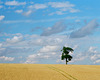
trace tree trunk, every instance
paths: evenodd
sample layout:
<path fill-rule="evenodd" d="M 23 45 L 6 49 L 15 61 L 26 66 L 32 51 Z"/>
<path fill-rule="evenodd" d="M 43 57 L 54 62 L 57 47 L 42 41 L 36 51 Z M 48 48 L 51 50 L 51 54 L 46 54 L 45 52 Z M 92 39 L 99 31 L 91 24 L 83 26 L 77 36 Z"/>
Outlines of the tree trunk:
<path fill-rule="evenodd" d="M 68 62 L 66 57 L 66 64 L 67 66 L 67 62 Z"/>

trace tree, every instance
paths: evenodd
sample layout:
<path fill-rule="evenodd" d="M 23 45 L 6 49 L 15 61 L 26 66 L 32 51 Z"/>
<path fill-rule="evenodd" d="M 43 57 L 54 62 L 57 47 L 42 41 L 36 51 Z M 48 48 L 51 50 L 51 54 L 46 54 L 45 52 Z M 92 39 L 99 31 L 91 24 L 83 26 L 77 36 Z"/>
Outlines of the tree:
<path fill-rule="evenodd" d="M 62 53 L 61 60 L 67 59 L 66 60 L 66 66 L 68 62 L 72 60 L 70 59 L 74 58 L 70 55 L 69 54 L 69 53 L 75 51 L 71 48 L 69 47 L 65 47 L 65 45 L 61 51 L 64 51 Z"/>

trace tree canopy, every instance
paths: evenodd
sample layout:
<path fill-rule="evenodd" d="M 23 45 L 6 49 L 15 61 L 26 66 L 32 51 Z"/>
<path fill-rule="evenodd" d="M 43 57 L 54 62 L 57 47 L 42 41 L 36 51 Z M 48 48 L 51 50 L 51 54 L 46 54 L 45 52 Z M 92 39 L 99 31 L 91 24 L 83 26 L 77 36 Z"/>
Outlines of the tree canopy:
<path fill-rule="evenodd" d="M 69 47 L 65 47 L 65 45 L 61 51 L 62 51 L 61 61 L 62 60 L 66 59 L 66 65 L 70 60 L 71 62 L 72 57 L 73 58 L 69 53 L 75 51 L 71 48 Z"/>

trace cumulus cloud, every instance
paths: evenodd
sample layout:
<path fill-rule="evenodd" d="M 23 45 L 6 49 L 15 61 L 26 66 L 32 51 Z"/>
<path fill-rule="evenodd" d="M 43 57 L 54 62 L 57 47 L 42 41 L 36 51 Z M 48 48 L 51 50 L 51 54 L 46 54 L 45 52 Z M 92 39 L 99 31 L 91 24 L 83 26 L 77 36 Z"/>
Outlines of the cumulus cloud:
<path fill-rule="evenodd" d="M 20 2 L 13 0 L 15 1 L 9 1 L 5 2 L 5 5 L 13 6 L 26 5 L 26 2 Z"/>
<path fill-rule="evenodd" d="M 98 48 L 90 46 L 89 48 L 81 51 L 82 52 L 78 51 L 78 55 L 76 51 L 72 54 L 70 54 L 74 57 L 73 58 L 69 63 L 75 63 L 79 62 L 84 63 L 84 61 L 86 61 L 85 64 L 94 64 L 100 63 L 100 54 L 99 56 L 100 51 L 99 53 L 96 49 Z M 59 62 L 61 62 L 60 59 Z M 80 49 L 80 48 L 79 47 L 79 49 Z M 76 49 L 75 48 L 75 50 L 76 50 Z M 89 60 L 89 63 L 88 62 Z"/>
<path fill-rule="evenodd" d="M 93 53 L 97 53 L 96 48 L 97 47 L 90 47 L 88 51 L 88 52 Z"/>
<path fill-rule="evenodd" d="M 61 50 L 60 46 L 53 46 L 47 45 L 49 46 L 43 46 L 45 47 L 41 48 L 39 52 L 45 53 L 58 51 L 60 48 Z"/>
<path fill-rule="evenodd" d="M 30 6 L 27 7 L 30 9 L 36 9 L 36 10 L 40 9 L 44 9 L 48 8 L 49 10 L 49 7 L 56 9 L 59 9 L 54 12 L 49 13 L 49 15 L 54 15 L 55 14 L 59 15 L 68 14 L 63 12 L 65 12 L 68 11 L 66 12 L 75 13 L 80 11 L 78 9 L 74 9 L 75 5 L 70 3 L 71 2 L 65 1 L 67 2 L 50 2 L 43 4 L 34 4 Z"/>
<path fill-rule="evenodd" d="M 80 12 L 80 10 L 72 8 L 70 8 L 69 12 L 72 13 Z"/>
<path fill-rule="evenodd" d="M 96 58 L 98 55 L 98 51 L 96 49 L 98 48 L 91 46 L 87 48 L 84 49 L 84 47 L 80 47 L 85 45 L 86 46 L 85 40 L 82 40 L 85 42 L 83 43 L 80 38 L 78 42 L 77 40 L 79 39 L 74 40 L 76 39 L 72 40 L 74 39 L 69 39 L 68 37 L 64 38 L 65 36 L 64 37 L 58 36 L 60 37 L 54 36 L 52 34 L 52 37 L 50 36 L 45 36 L 47 37 L 41 36 L 40 37 L 38 36 L 33 35 L 33 36 L 30 37 L 36 39 L 36 41 L 33 41 L 34 43 L 30 42 L 30 46 L 31 45 L 35 44 L 35 45 L 40 45 L 40 43 L 42 47 L 38 48 L 38 50 L 34 53 L 32 55 L 28 56 L 26 61 L 24 62 L 27 63 L 35 63 L 33 62 L 38 63 L 44 63 L 40 61 L 44 60 L 42 61 L 52 60 L 56 62 L 54 63 L 58 62 L 56 63 L 62 63 L 66 61 L 61 61 L 61 55 L 60 57 L 61 53 L 60 51 L 62 48 L 62 46 L 71 46 L 75 51 L 74 50 L 73 54 L 71 54 L 73 57 L 72 61 L 70 62 L 71 64 L 76 63 L 85 62 L 85 64 L 86 64 L 88 63 L 84 61 L 88 60 L 92 62 L 90 63 L 87 64 L 94 64 L 92 63 L 94 62 L 99 59 L 97 58 L 94 60 L 91 59 L 94 54 L 95 54 L 97 55 Z M 53 39 L 57 39 L 58 41 L 57 45 L 56 43 L 55 45 L 55 40 L 54 42 L 50 42 L 54 40 Z M 55 37 L 55 38 L 51 38 L 53 37 Z M 86 40 L 88 39 L 86 38 L 85 38 Z M 82 44 L 80 42 L 81 40 Z M 58 42 L 61 41 L 60 43 Z M 38 42 L 36 42 L 37 40 Z M 39 44 L 37 44 L 35 43 L 37 43 Z M 90 40 L 89 41 L 90 43 Z"/>
<path fill-rule="evenodd" d="M 96 20 L 93 20 L 91 21 L 85 26 L 77 30 L 72 32 L 70 35 L 71 38 L 79 38 L 84 37 L 93 33 L 98 26 L 98 24 Z"/>
<path fill-rule="evenodd" d="M 34 55 L 30 55 L 26 58 L 28 59 L 23 63 L 36 63 L 40 62 L 40 60 L 48 59 L 50 56 L 46 55 L 36 54 L 32 54 Z"/>
<path fill-rule="evenodd" d="M 72 61 L 71 61 L 71 63 L 75 63 L 75 62 L 83 62 L 88 59 L 88 61 L 91 61 L 90 63 L 85 63 L 85 64 L 94 64 L 95 63 L 95 65 L 97 60 L 99 60 L 100 57 L 99 52 L 98 52 L 96 47 L 93 47 L 93 46 L 88 47 L 87 49 L 84 50 L 78 51 L 78 55 L 77 53 L 76 50 L 78 50 L 82 48 L 77 48 L 77 49 L 74 49 L 75 51 L 73 54 L 71 54 L 73 57 Z M 79 47 L 79 46 L 78 46 Z M 83 49 L 83 48 L 82 49 Z"/>
<path fill-rule="evenodd" d="M 95 63 L 95 64 L 99 62 L 100 58 L 100 54 L 94 54 L 94 55 L 89 58 Z"/>
<path fill-rule="evenodd" d="M 30 6 L 27 8 L 33 9 L 31 8 L 36 9 L 44 9 L 48 7 L 46 4 L 35 4 Z"/>
<path fill-rule="evenodd" d="M 90 46 L 87 52 L 86 51 L 87 55 L 88 56 L 89 56 L 92 61 L 93 56 L 96 57 L 95 55 L 98 55 L 99 52 L 97 51 L 97 47 Z"/>
<path fill-rule="evenodd" d="M 100 63 L 100 60 L 96 60 L 95 63 Z"/>
<path fill-rule="evenodd" d="M 4 15 L 0 15 L 0 21 L 4 19 L 6 17 Z"/>
<path fill-rule="evenodd" d="M 55 59 L 55 63 L 56 61 L 56 59 L 59 58 L 60 51 L 62 47 L 62 46 L 64 43 L 62 42 L 67 39 L 64 38 L 66 37 L 60 36 L 59 37 L 57 36 L 56 35 L 54 39 L 52 35 L 52 37 L 50 36 L 46 37 L 42 36 L 37 36 L 34 35 L 30 37 L 34 40 L 29 41 L 30 43 L 29 42 L 30 47 L 32 45 L 38 46 L 37 45 L 42 47 L 39 47 L 37 51 L 36 50 L 34 54 L 34 51 L 33 54 L 28 56 L 26 61 L 24 62 L 27 63 L 41 63 L 41 61 L 46 61 L 48 58 L 50 60 Z M 63 38 L 64 40 L 62 41 Z"/>
<path fill-rule="evenodd" d="M 70 4 L 67 0 L 66 2 L 49 2 L 48 4 L 52 6 L 50 7 L 57 8 L 68 8 L 76 6 L 74 4 Z"/>
<path fill-rule="evenodd" d="M 60 22 L 57 22 L 51 27 L 46 28 L 41 35 L 42 36 L 50 36 L 50 35 L 58 33 L 64 31 L 66 28 L 66 26 L 63 21 L 58 21 Z"/>
<path fill-rule="evenodd" d="M 31 41 L 29 45 L 33 45 L 34 44 L 39 46 L 39 45 L 43 47 L 38 48 L 38 50 L 33 53 L 33 54 L 28 56 L 26 61 L 24 62 L 27 63 L 44 63 L 42 62 L 46 63 L 44 62 L 48 60 L 53 60 L 56 64 L 56 60 L 60 58 L 59 55 L 61 55 L 61 50 L 63 45 L 65 45 L 66 41 L 66 36 L 48 36 L 46 37 L 42 36 L 38 37 L 40 36 L 35 36 L 35 35 L 31 37 L 33 38 L 34 36 L 34 40 L 33 41 L 32 43 Z M 34 41 L 35 40 L 36 38 L 36 41 Z M 52 63 L 51 61 L 50 63 Z M 56 38 L 53 38 L 54 37 Z M 37 41 L 39 42 L 36 42 Z"/>
<path fill-rule="evenodd" d="M 18 13 L 22 13 L 24 11 L 22 10 L 17 10 L 14 12 Z"/>
<path fill-rule="evenodd" d="M 71 61 L 72 64 L 76 62 L 76 63 L 81 62 L 85 62 L 87 59 L 92 61 L 90 62 L 92 63 L 100 59 L 98 58 L 100 57 L 96 57 L 99 56 L 98 51 L 96 49 L 98 48 L 91 46 L 89 47 L 87 48 L 83 46 L 89 45 L 87 43 L 91 42 L 91 45 L 93 45 L 92 41 L 89 37 L 89 39 L 85 37 L 84 36 L 84 40 L 83 38 L 76 39 L 78 38 L 74 39 L 70 38 L 65 35 L 54 35 L 48 36 L 32 35 L 24 35 L 18 34 L 14 35 L 14 34 L 11 36 L 10 34 L 10 37 L 12 37 L 13 38 L 8 38 L 9 39 L 7 42 L 7 40 L 3 42 L 0 43 L 0 56 L 4 56 L 9 57 L 6 55 L 19 56 L 17 57 L 22 56 L 23 56 L 23 60 L 21 57 L 20 61 L 21 59 L 23 63 L 45 63 L 47 60 L 47 63 L 55 63 L 57 62 L 60 63 L 64 62 L 60 60 L 61 58 L 61 51 L 60 51 L 64 45 L 65 46 L 71 47 L 75 50 L 72 55 L 71 53 L 72 57 L 73 55 L 72 63 Z M 24 36 L 21 38 L 20 40 L 20 36 Z M 100 39 L 98 38 L 96 39 L 100 41 Z M 8 37 L 9 37 L 9 35 L 7 36 Z M 93 57 L 93 56 L 94 56 L 94 60 Z M 23 39 L 24 37 L 24 41 Z M 9 41 L 10 39 L 10 43 Z M 82 52 L 81 50 L 82 48 Z M 97 56 L 95 56 L 93 55 L 95 55 Z M 88 64 L 90 64 L 89 62 Z M 16 42 L 13 42 L 14 41 Z M 88 42 L 85 42 L 86 41 Z M 17 61 L 17 58 L 16 59 Z"/>
<path fill-rule="evenodd" d="M 71 62 L 72 63 L 82 61 L 87 58 L 87 56 L 83 56 L 77 55 L 76 57 L 75 55 Z"/>
<path fill-rule="evenodd" d="M 96 59 L 96 55 L 92 55 L 94 56 L 91 56 L 91 60 L 95 60 Z"/>
<path fill-rule="evenodd" d="M 13 38 L 7 38 L 6 41 L 5 41 L 1 43 L 0 44 L 0 56 L 4 56 L 8 54 L 16 54 L 16 55 L 20 53 L 24 54 L 27 53 L 33 53 L 35 49 L 36 51 L 37 49 L 38 48 L 43 47 L 37 52 L 40 53 L 48 53 L 49 51 L 53 53 L 51 54 L 55 54 L 55 50 L 56 51 L 59 47 L 56 46 L 64 43 L 63 42 L 65 39 L 65 37 L 61 36 L 62 37 L 58 36 L 54 36 L 56 37 L 54 39 L 53 36 L 43 37 L 45 36 L 33 35 L 28 35 L 24 36 L 20 34 L 13 34 L 11 35 L 11 34 L 6 36 L 10 37 L 9 36 Z M 55 49 L 56 47 L 57 49 Z"/>
<path fill-rule="evenodd" d="M 54 36 L 47 36 L 49 37 L 43 36 L 38 36 L 32 35 L 31 38 L 28 43 L 29 45 L 33 45 L 38 46 L 36 45 L 41 46 L 52 45 L 50 46 L 57 45 L 61 45 L 62 44 L 63 46 L 64 42 L 65 40 L 66 42 L 66 36 L 60 36 L 54 35 L 56 36 L 52 35 Z M 54 39 L 54 37 L 55 37 L 55 38 Z"/>
<path fill-rule="evenodd" d="M 14 59 L 14 57 L 10 57 L 2 56 L 1 55 L 0 60 L 7 61 L 13 61 Z"/>
<path fill-rule="evenodd" d="M 34 4 L 29 6 L 28 7 L 29 10 L 28 11 L 23 13 L 23 15 L 28 16 L 35 11 L 32 10 L 35 10 L 44 9 L 48 7 L 47 4 Z"/>
<path fill-rule="evenodd" d="M 99 60 L 100 62 L 100 53 L 99 55 L 100 52 L 98 50 L 97 52 L 97 47 L 90 46 L 90 47 L 86 53 L 88 53 L 86 55 L 92 62 L 92 64 L 95 64 L 100 63 Z"/>
<path fill-rule="evenodd" d="M 7 40 L 6 41 L 10 43 L 15 43 L 19 42 L 24 38 L 21 36 L 15 36 L 11 39 L 7 38 Z"/>
<path fill-rule="evenodd" d="M 41 62 L 41 60 L 45 60 L 43 61 L 50 59 L 54 59 L 58 58 L 59 54 L 59 52 L 61 49 L 61 47 L 57 46 L 52 46 L 46 45 L 48 46 L 45 46 L 41 48 L 39 49 L 41 50 L 39 50 L 35 53 L 31 55 L 28 56 L 26 61 L 24 62 L 27 63 L 33 63 L 33 61 L 37 63 Z"/>
<path fill-rule="evenodd" d="M 50 15 L 57 14 L 59 15 L 68 14 L 63 12 L 65 12 L 68 11 L 66 12 L 75 13 L 81 11 L 77 9 L 74 9 L 75 5 L 70 3 L 71 2 L 65 1 L 67 2 L 50 2 L 48 3 L 52 8 L 59 9 L 59 11 L 53 12 L 48 15 Z"/>

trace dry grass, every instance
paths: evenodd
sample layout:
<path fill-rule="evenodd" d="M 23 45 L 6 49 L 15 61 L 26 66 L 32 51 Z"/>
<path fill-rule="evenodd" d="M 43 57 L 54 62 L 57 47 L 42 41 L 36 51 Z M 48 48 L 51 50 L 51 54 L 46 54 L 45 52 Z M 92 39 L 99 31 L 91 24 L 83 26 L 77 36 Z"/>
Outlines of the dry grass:
<path fill-rule="evenodd" d="M 100 80 L 100 66 L 98 65 L 61 65 L 45 64 L 0 64 L 0 80 Z"/>

